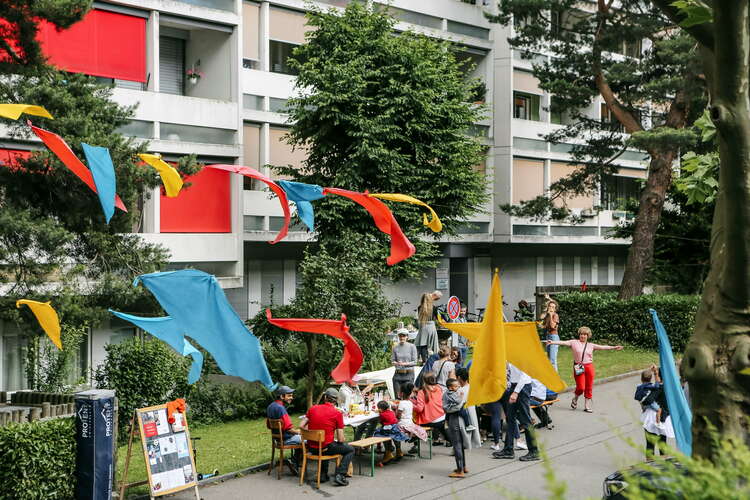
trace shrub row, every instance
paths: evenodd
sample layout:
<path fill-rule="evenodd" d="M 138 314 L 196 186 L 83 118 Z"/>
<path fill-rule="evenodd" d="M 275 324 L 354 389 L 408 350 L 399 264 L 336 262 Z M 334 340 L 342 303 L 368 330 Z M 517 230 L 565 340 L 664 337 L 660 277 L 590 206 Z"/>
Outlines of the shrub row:
<path fill-rule="evenodd" d="M 573 292 L 555 295 L 560 307 L 560 335 L 563 340 L 576 337 L 578 327 L 587 326 L 593 330 L 593 342 L 602 342 L 621 343 L 656 350 L 658 343 L 649 309 L 656 310 L 668 334 L 674 352 L 682 352 L 694 330 L 695 318 L 701 296 L 668 294 L 658 295 L 643 295 L 630 300 L 618 301 L 615 293 Z"/>
<path fill-rule="evenodd" d="M 73 498 L 75 485 L 74 475 L 76 456 L 75 431 L 75 419 L 71 417 L 39 421 L 22 424 L 10 424 L 0 428 L 0 498 L 21 500 L 66 499 Z"/>

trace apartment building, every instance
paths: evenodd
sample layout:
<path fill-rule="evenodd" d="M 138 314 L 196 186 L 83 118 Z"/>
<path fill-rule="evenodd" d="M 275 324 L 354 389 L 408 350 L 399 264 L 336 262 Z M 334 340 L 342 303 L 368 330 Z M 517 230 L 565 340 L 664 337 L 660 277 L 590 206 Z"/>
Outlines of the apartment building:
<path fill-rule="evenodd" d="M 97 2 L 84 20 L 65 32 L 44 32 L 51 61 L 69 71 L 84 72 L 114 83 L 114 99 L 123 104 L 139 104 L 134 119 L 122 133 L 150 141 L 150 150 L 169 160 L 194 152 L 202 162 L 242 164 L 263 170 L 265 164 L 299 165 L 305 153 L 293 150 L 282 140 L 290 125 L 283 106 L 294 92 L 295 76 L 286 61 L 294 47 L 305 41 L 305 0 L 120 0 L 116 2 Z M 488 148 L 483 166 L 492 196 L 485 209 L 462 228 L 459 236 L 442 242 L 443 259 L 422 281 L 383 285 L 387 294 L 404 302 L 403 314 L 413 313 L 422 292 L 437 289 L 466 301 L 471 311 L 484 307 L 494 266 L 502 270 L 507 315 L 520 298 L 532 301 L 537 286 L 619 284 L 623 271 L 628 241 L 608 239 L 607 234 L 626 213 L 618 210 L 622 201 L 638 190 L 637 180 L 646 176 L 643 152 L 625 152 L 618 175 L 604 181 L 599 193 L 566 201 L 586 219 L 582 225 L 542 223 L 511 217 L 498 210 L 498 205 L 533 198 L 575 167 L 569 163 L 569 144 L 552 145 L 539 138 L 566 120 L 545 111 L 552 97 L 541 90 L 530 71 L 532 62 L 510 49 L 506 40 L 512 29 L 488 23 L 483 14 L 494 2 L 478 0 L 392 0 L 391 12 L 398 20 L 396 30 L 415 30 L 437 38 L 455 41 L 461 56 L 477 64 L 472 74 L 486 82 L 488 117 L 472 129 Z M 170 268 L 196 267 L 216 275 L 237 312 L 244 318 L 254 315 L 265 305 L 287 303 L 294 297 L 297 284 L 297 267 L 310 234 L 294 226 L 286 239 L 273 246 L 267 243 L 284 222 L 279 204 L 258 183 L 224 172 L 206 170 L 196 175 L 190 188 L 175 198 L 165 198 L 155 189 L 146 202 L 142 224 L 142 237 L 165 245 L 172 254 Z M 0 390 L 24 389 L 21 361 L 25 337 L 12 325 L 0 325 Z M 104 356 L 104 345 L 136 334 L 131 324 L 112 322 L 93 331 L 79 356 L 82 373 L 98 364 Z M 40 146 L 35 143 L 2 141 L 0 161 Z M 587 112 L 593 117 L 608 120 L 605 106 L 595 101 Z M 319 8 L 342 8 L 349 0 L 315 1 Z M 187 78 L 188 69 L 204 74 L 195 83 Z"/>

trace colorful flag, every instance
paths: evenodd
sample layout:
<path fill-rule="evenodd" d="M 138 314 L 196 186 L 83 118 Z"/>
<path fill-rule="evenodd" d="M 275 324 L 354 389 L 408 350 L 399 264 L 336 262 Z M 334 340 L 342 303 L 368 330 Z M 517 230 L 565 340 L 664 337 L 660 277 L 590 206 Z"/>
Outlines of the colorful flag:
<path fill-rule="evenodd" d="M 328 335 L 344 341 L 344 352 L 341 360 L 331 373 L 332 379 L 337 383 L 351 382 L 363 364 L 363 354 L 360 347 L 349 331 L 349 327 L 346 323 L 346 317 L 343 313 L 340 320 L 306 319 L 292 319 L 272 318 L 271 311 L 267 308 L 266 313 L 268 321 L 272 324 L 280 328 L 291 331 L 313 333 Z"/>
<path fill-rule="evenodd" d="M 391 243 L 390 254 L 387 260 L 387 264 L 392 266 L 412 256 L 416 250 L 414 246 L 406 237 L 394 217 L 392 213 L 384 203 L 377 199 L 370 196 L 366 193 L 361 193 L 335 188 L 324 188 L 323 193 L 326 194 L 331 193 L 348 198 L 365 208 L 372 217 L 378 229 L 391 237 Z"/>
<path fill-rule="evenodd" d="M 423 224 L 434 232 L 440 232 L 443 226 L 435 211 L 427 204 L 416 198 L 407 195 L 394 193 L 390 194 L 385 194 L 381 193 L 373 194 L 371 192 L 370 196 L 373 197 L 390 201 L 403 202 L 423 206 L 430 212 L 430 219 L 428 220 L 428 215 L 423 213 Z"/>
<path fill-rule="evenodd" d="M 0 104 L 0 116 L 11 119 L 16 120 L 24 113 L 37 116 L 53 119 L 50 113 L 42 106 L 22 104 Z"/>
<path fill-rule="evenodd" d="M 82 142 L 81 145 L 88 162 L 97 190 L 97 194 L 104 213 L 107 224 L 114 213 L 114 207 L 116 191 L 116 179 L 114 167 L 108 149 L 103 147 L 93 146 Z"/>
<path fill-rule="evenodd" d="M 16 307 L 20 308 L 21 305 L 27 305 L 35 316 L 40 325 L 52 342 L 56 345 L 58 349 L 63 350 L 61 339 L 61 329 L 58 316 L 50 302 L 41 302 L 25 299 L 21 299 L 16 301 Z"/>
<path fill-rule="evenodd" d="M 439 318 L 440 325 L 474 342 L 473 357 L 470 372 L 471 385 L 468 397 L 467 406 L 496 402 L 502 397 L 507 385 L 506 363 L 509 362 L 553 391 L 560 393 L 566 386 L 552 366 L 542 348 L 534 322 L 519 322 L 507 323 L 503 320 L 502 309 L 502 289 L 497 269 L 493 277 L 492 285 L 482 323 L 445 323 Z"/>
<path fill-rule="evenodd" d="M 312 233 L 314 230 L 314 212 L 312 204 L 310 202 L 324 197 L 323 188 L 317 185 L 308 184 L 283 180 L 279 180 L 278 183 L 286 192 L 288 199 L 295 202 L 297 209 L 297 213 L 300 219 L 309 229 Z"/>
<path fill-rule="evenodd" d="M 284 216 L 284 224 L 274 240 L 268 243 L 274 244 L 280 241 L 287 235 L 291 217 L 288 201 L 285 191 L 271 179 L 258 171 L 250 167 L 224 164 L 214 164 L 212 165 L 207 165 L 206 168 L 212 168 L 240 174 L 244 176 L 256 179 L 261 181 L 268 185 L 271 190 L 278 196 Z"/>
<path fill-rule="evenodd" d="M 659 341 L 660 366 L 661 376 L 677 444 L 681 452 L 689 456 L 692 452 L 692 414 L 683 390 L 680 383 L 670 342 L 665 329 L 654 309 L 649 309 Z"/>
<path fill-rule="evenodd" d="M 177 197 L 183 185 L 183 181 L 180 175 L 176 169 L 161 159 L 161 155 L 149 154 L 138 154 L 140 159 L 157 170 L 164 186 L 167 197 Z"/>
<path fill-rule="evenodd" d="M 188 376 L 188 383 L 193 384 L 200 378 L 203 360 L 203 354 L 198 350 L 186 339 L 174 320 L 170 316 L 160 317 L 141 317 L 119 312 L 109 309 L 111 313 L 118 317 L 131 323 L 166 343 L 182 356 L 191 356 L 193 360 Z"/>

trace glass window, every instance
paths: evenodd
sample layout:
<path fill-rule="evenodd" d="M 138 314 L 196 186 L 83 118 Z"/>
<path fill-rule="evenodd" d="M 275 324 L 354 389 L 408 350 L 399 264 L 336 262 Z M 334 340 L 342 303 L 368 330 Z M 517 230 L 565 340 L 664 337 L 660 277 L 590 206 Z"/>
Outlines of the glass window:
<path fill-rule="evenodd" d="M 513 106 L 514 118 L 526 120 L 539 121 L 540 117 L 540 96 L 537 95 L 514 91 L 514 104 Z"/>
<path fill-rule="evenodd" d="M 541 151 L 546 152 L 548 148 L 547 147 L 547 142 L 535 139 L 531 139 L 518 137 L 513 137 L 513 147 L 517 149 L 533 151 Z"/>
<path fill-rule="evenodd" d="M 246 69 L 258 70 L 260 67 L 260 61 L 255 59 L 253 59 L 243 58 L 243 68 Z"/>
<path fill-rule="evenodd" d="M 256 95 L 248 94 L 243 94 L 243 109 L 263 110 L 263 105 L 264 97 Z"/>
<path fill-rule="evenodd" d="M 552 236 L 598 236 L 598 227 L 584 226 L 551 226 L 550 231 Z"/>
<path fill-rule="evenodd" d="M 244 231 L 260 231 L 264 229 L 264 216 L 246 215 L 243 218 Z"/>
<path fill-rule="evenodd" d="M 512 235 L 525 236 L 547 236 L 547 226 L 541 225 L 513 225 L 512 230 Z"/>
<path fill-rule="evenodd" d="M 153 138 L 153 122 L 138 120 L 132 120 L 127 124 L 117 128 L 117 132 L 123 135 L 131 137 L 146 138 L 148 139 Z"/>
<path fill-rule="evenodd" d="M 235 144 L 235 130 L 203 127 L 175 124 L 163 122 L 160 125 L 160 134 L 162 140 L 203 143 L 220 144 L 226 144 L 228 145 Z"/>
<path fill-rule="evenodd" d="M 556 100 L 554 96 L 551 96 L 550 108 L 549 112 L 550 116 L 550 123 L 562 125 L 564 121 L 564 113 L 560 110 L 555 108 L 555 102 Z"/>
<path fill-rule="evenodd" d="M 2 341 L 2 362 L 4 390 L 9 391 L 22 390 L 28 388 L 25 370 L 25 355 L 27 343 L 27 337 L 6 322 L 4 326 L 5 330 Z"/>
<path fill-rule="evenodd" d="M 290 43 L 273 40 L 269 40 L 270 52 L 270 68 L 271 72 L 293 75 L 298 73 L 289 66 L 288 61 L 291 56 L 294 49 L 297 45 Z"/>
<path fill-rule="evenodd" d="M 601 188 L 601 205 L 604 209 L 611 210 L 624 209 L 628 202 L 632 200 L 637 202 L 640 197 L 642 186 L 642 180 L 637 178 L 612 175 L 608 175 L 602 177 Z"/>
<path fill-rule="evenodd" d="M 271 97 L 269 100 L 269 111 L 279 113 L 284 113 L 288 99 L 275 98 Z"/>
<path fill-rule="evenodd" d="M 490 30 L 488 29 L 475 26 L 471 25 L 448 20 L 447 26 L 449 32 L 455 33 L 478 38 L 485 39 L 485 40 L 489 39 Z"/>
<path fill-rule="evenodd" d="M 184 95 L 185 55 L 185 39 L 162 36 L 159 39 L 159 87 L 160 92 L 180 95 Z"/>

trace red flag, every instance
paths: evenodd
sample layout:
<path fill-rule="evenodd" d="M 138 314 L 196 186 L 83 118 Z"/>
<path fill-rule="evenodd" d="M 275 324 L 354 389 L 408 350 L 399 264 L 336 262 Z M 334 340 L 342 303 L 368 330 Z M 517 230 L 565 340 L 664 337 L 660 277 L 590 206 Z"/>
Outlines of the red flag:
<path fill-rule="evenodd" d="M 323 334 L 341 339 L 344 343 L 344 350 L 342 359 L 332 371 L 331 376 L 336 383 L 344 383 L 352 380 L 363 364 L 363 354 L 357 342 L 349 332 L 349 327 L 346 323 L 346 317 L 343 313 L 340 320 L 306 319 L 273 319 L 270 309 L 266 309 L 267 321 L 276 326 L 291 331 Z"/>
<path fill-rule="evenodd" d="M 367 193 L 360 193 L 342 189 L 334 188 L 324 188 L 323 193 L 326 194 L 331 193 L 346 197 L 359 204 L 369 212 L 379 230 L 391 237 L 391 251 L 387 261 L 387 265 L 393 265 L 406 259 L 412 256 L 416 251 L 414 246 L 404 234 L 392 213 L 385 204 L 378 199 L 368 196 Z"/>
<path fill-rule="evenodd" d="M 33 131 L 56 156 L 79 178 L 94 192 L 98 192 L 90 170 L 78 159 L 64 140 L 59 136 L 52 132 L 33 126 L 29 120 L 27 124 L 31 127 Z M 115 195 L 115 206 L 125 212 L 128 211 L 119 196 Z"/>
<path fill-rule="evenodd" d="M 252 178 L 259 180 L 267 184 L 272 191 L 278 196 L 281 204 L 284 215 L 284 224 L 274 240 L 268 243 L 274 244 L 281 240 L 287 235 L 291 217 L 288 200 L 285 191 L 271 179 L 253 168 L 244 166 L 223 164 L 206 165 L 207 168 L 218 169 L 240 174 Z"/>

